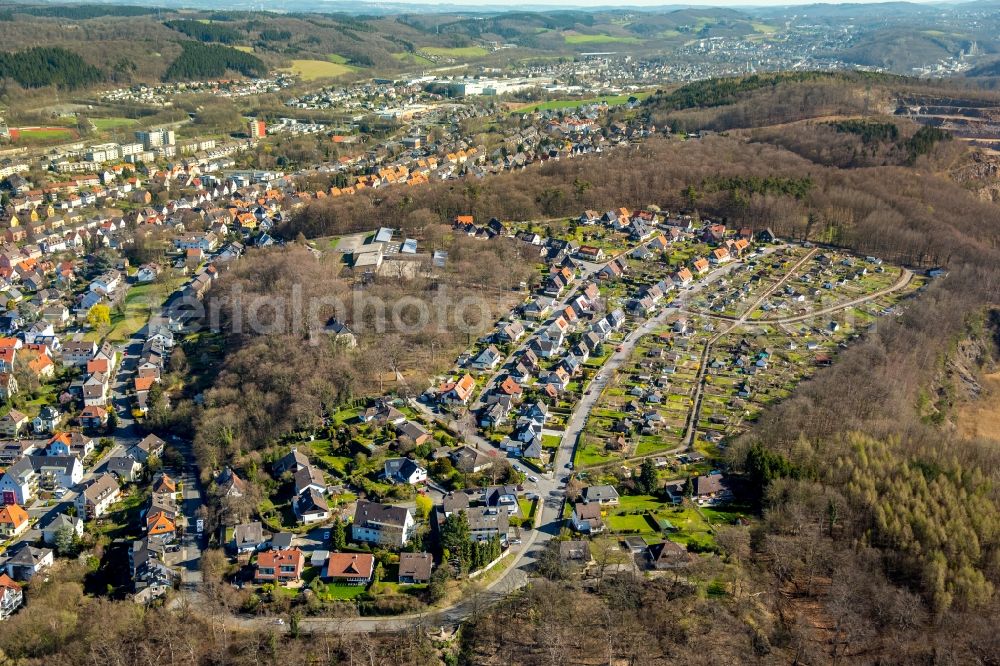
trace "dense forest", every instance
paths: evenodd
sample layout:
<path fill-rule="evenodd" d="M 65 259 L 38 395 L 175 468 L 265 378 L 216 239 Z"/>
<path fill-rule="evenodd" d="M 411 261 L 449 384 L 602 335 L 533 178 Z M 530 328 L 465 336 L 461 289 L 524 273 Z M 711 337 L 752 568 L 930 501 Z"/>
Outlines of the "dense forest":
<path fill-rule="evenodd" d="M 261 77 L 267 74 L 267 66 L 256 56 L 229 47 L 212 44 L 208 45 L 192 41 L 185 41 L 181 43 L 183 51 L 165 72 L 163 79 L 167 81 L 178 80 L 190 80 L 221 77 L 230 72 L 235 72 L 248 77 Z"/>
<path fill-rule="evenodd" d="M 217 23 L 204 23 L 200 21 L 191 19 L 177 19 L 164 22 L 164 25 L 194 39 L 204 42 L 216 42 L 224 44 L 236 44 L 244 40 L 245 36 L 231 27 Z"/>
<path fill-rule="evenodd" d="M 9 79 L 26 88 L 37 88 L 49 86 L 56 86 L 69 89 L 78 88 L 99 82 L 104 76 L 101 70 L 87 63 L 77 53 L 58 47 L 36 47 L 14 53 L 0 52 L 0 79 Z"/>

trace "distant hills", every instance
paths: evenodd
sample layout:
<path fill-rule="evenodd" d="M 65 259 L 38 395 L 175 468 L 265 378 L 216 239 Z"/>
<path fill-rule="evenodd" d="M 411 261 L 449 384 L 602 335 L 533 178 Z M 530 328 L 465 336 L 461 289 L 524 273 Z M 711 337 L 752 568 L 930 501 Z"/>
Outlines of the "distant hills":
<path fill-rule="evenodd" d="M 783 50 L 788 63 L 801 54 L 904 74 L 954 73 L 971 64 L 976 76 L 998 76 L 991 62 L 1000 58 L 1000 0 L 954 4 L 882 3 L 740 8 L 665 5 L 657 8 L 610 8 L 583 9 L 540 5 L 536 11 L 524 6 L 339 3 L 316 0 L 275 0 L 256 12 L 243 3 L 210 0 L 193 9 L 187 0 L 142 0 L 130 5 L 37 2 L 0 5 L 0 52 L 20 52 L 54 44 L 73 54 L 84 65 L 115 83 L 151 82 L 204 71 L 255 72 L 317 62 L 343 64 L 346 72 L 385 76 L 425 68 L 466 63 L 503 65 L 545 57 L 575 57 L 592 51 L 613 51 L 640 57 L 671 57 L 698 65 L 705 49 L 715 49 L 716 58 L 732 45 L 770 45 L 770 53 Z M 33 76 L 35 82 L 51 78 L 56 86 L 80 79 L 79 72 L 58 73 L 62 61 L 56 61 L 50 73 Z M 244 56 L 217 49 L 200 50 L 186 42 L 233 48 Z"/>

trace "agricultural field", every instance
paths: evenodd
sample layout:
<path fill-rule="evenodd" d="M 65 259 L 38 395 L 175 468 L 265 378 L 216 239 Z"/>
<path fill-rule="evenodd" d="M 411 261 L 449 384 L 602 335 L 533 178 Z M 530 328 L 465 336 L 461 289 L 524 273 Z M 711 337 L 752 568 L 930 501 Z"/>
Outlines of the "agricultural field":
<path fill-rule="evenodd" d="M 627 36 L 615 36 L 605 33 L 600 34 L 565 34 L 564 39 L 566 44 L 574 45 L 605 44 L 614 43 L 641 44 L 643 40 L 635 37 Z"/>
<path fill-rule="evenodd" d="M 457 47 L 453 48 L 441 47 L 422 47 L 419 52 L 432 56 L 460 59 L 461 58 L 474 58 L 486 56 L 489 52 L 485 48 L 477 46 L 470 46 L 466 47 Z"/>
<path fill-rule="evenodd" d="M 357 71 L 355 67 L 337 62 L 332 62 L 328 60 L 292 60 L 291 66 L 285 70 L 297 75 L 305 81 L 311 81 L 326 78 L 336 78 Z"/>

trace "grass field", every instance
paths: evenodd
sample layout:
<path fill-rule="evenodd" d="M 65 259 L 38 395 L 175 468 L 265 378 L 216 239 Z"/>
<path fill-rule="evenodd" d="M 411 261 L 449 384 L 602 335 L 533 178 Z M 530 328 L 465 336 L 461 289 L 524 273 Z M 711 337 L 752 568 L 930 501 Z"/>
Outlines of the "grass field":
<path fill-rule="evenodd" d="M 638 44 L 643 43 L 641 39 L 628 36 L 624 37 L 611 35 L 602 33 L 594 35 L 580 34 L 570 34 L 564 35 L 565 44 L 598 44 L 617 43 Z"/>
<path fill-rule="evenodd" d="M 237 50 L 247 53 L 253 53 L 254 51 L 253 46 L 243 45 L 237 45 L 232 47 Z"/>
<path fill-rule="evenodd" d="M 111 117 L 107 118 L 91 118 L 90 120 L 98 130 L 107 130 L 134 125 L 138 123 L 138 119 L 133 119 L 121 117 Z"/>
<path fill-rule="evenodd" d="M 777 32 L 778 28 L 774 26 L 763 23 L 755 22 L 751 24 L 754 30 L 759 33 L 766 34 L 772 34 Z"/>
<path fill-rule="evenodd" d="M 348 64 L 348 59 L 342 55 L 333 53 L 335 54 L 327 54 L 327 60 L 332 63 L 345 65 Z"/>
<path fill-rule="evenodd" d="M 433 56 L 456 58 L 471 58 L 484 56 L 489 53 L 485 48 L 476 46 L 471 46 L 467 47 L 448 48 L 444 47 L 424 47 L 419 50 Z"/>
<path fill-rule="evenodd" d="M 402 53 L 396 53 L 392 54 L 392 57 L 402 62 L 409 63 L 420 66 L 427 66 L 435 64 L 426 57 L 417 54 L 406 52 Z"/>
<path fill-rule="evenodd" d="M 324 78 L 335 78 L 356 71 L 355 67 L 348 65 L 334 62 L 319 60 L 293 60 L 291 67 L 286 70 L 298 75 L 305 81 L 309 81 Z"/>
<path fill-rule="evenodd" d="M 575 108 L 588 105 L 604 102 L 611 106 L 624 104 L 633 96 L 641 100 L 647 98 L 652 93 L 648 91 L 644 91 L 629 95 L 614 95 L 610 96 L 580 99 L 553 100 L 516 109 L 511 111 L 511 113 L 525 114 L 540 111 Z"/>

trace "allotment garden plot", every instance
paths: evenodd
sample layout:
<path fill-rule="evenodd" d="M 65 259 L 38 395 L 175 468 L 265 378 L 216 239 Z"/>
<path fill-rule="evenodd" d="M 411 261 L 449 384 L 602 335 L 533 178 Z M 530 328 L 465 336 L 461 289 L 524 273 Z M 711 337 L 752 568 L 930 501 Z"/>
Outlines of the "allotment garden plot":
<path fill-rule="evenodd" d="M 581 437 L 575 461 L 582 468 L 635 459 L 681 454 L 691 446 L 711 459 L 730 438 L 744 431 L 768 405 L 788 397 L 800 381 L 835 361 L 836 355 L 880 318 L 898 313 L 900 300 L 915 291 L 924 281 L 903 268 L 883 265 L 879 260 L 795 247 L 751 260 L 711 286 L 716 296 L 701 294 L 690 305 L 682 304 L 666 318 L 664 327 L 641 339 L 629 359 L 608 382 L 591 413 Z"/>

